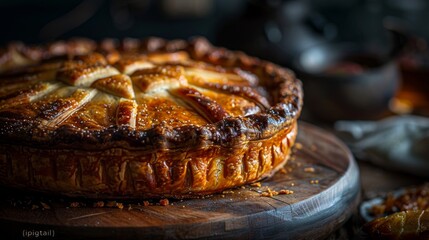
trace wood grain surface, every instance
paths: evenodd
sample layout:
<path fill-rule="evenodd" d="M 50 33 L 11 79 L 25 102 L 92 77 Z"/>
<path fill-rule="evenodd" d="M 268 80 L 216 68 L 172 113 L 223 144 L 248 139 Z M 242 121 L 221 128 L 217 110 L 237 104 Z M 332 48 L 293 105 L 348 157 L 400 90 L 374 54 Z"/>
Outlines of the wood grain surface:
<path fill-rule="evenodd" d="M 261 182 L 261 187 L 251 185 L 198 199 L 176 200 L 170 199 L 170 205 L 160 206 L 157 200 L 150 200 L 151 205 L 145 207 L 142 201 L 121 202 L 125 208 L 109 207 L 94 208 L 94 200 L 76 199 L 61 199 L 51 196 L 39 196 L 13 192 L 9 189 L 2 189 L 2 199 L 0 203 L 0 220 L 6 236 L 21 238 L 25 230 L 53 230 L 56 235 L 52 238 L 68 239 L 87 238 L 98 239 L 268 239 L 323 239 L 342 225 L 356 210 L 360 195 L 360 185 L 358 168 L 350 152 L 340 141 L 330 134 L 309 124 L 300 122 L 297 146 L 291 159 L 285 167 L 271 178 Z M 269 191 L 291 190 L 294 194 L 288 194 L 263 197 Z M 75 202 L 81 203 L 79 207 L 70 207 Z"/>

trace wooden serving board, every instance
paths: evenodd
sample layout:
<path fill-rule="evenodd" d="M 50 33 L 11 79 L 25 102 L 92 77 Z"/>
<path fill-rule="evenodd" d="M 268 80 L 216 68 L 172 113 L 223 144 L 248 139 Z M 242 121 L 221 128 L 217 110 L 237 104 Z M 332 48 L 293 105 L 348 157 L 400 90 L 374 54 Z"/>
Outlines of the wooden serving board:
<path fill-rule="evenodd" d="M 164 206 L 157 205 L 143 206 L 143 201 L 124 203 L 124 208 L 94 208 L 90 201 L 87 207 L 72 208 L 69 204 L 75 200 L 43 196 L 38 198 L 34 196 L 24 196 L 9 191 L 0 203 L 0 222 L 10 236 L 21 237 L 24 230 L 52 230 L 56 237 L 73 239 L 82 238 L 113 239 L 197 239 L 201 238 L 208 239 L 322 239 L 341 226 L 357 208 L 360 195 L 360 185 L 358 168 L 349 150 L 334 136 L 314 126 L 300 122 L 298 140 L 298 145 L 292 158 L 285 167 L 285 171 L 278 172 L 271 178 L 261 182 L 262 187 L 248 186 L 201 199 L 179 200 L 170 200 L 170 205 Z M 260 193 L 267 192 L 268 188 L 275 191 L 291 190 L 294 194 L 262 197 Z M 33 210 L 22 204 L 26 201 L 34 201 L 29 204 L 38 206 L 37 200 L 46 203 L 50 209 L 37 208 Z"/>

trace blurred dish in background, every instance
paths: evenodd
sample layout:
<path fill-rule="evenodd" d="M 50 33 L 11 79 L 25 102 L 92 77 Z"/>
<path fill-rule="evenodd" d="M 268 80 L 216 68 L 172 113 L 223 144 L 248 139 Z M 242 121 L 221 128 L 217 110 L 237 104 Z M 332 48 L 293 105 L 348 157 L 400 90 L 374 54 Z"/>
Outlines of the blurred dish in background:
<path fill-rule="evenodd" d="M 406 188 L 402 188 L 392 192 L 387 193 L 385 197 L 379 197 L 366 201 L 361 204 L 360 211 L 361 215 L 365 221 L 369 222 L 377 218 L 384 217 L 401 211 L 418 210 L 429 210 L 429 183 L 427 183 L 417 187 Z"/>
<path fill-rule="evenodd" d="M 269 60 L 284 66 L 290 67 L 293 57 L 305 49 L 327 41 L 334 38 L 337 34 L 336 26 L 326 20 L 323 16 L 313 9 L 312 5 L 309 1 L 289 0 L 274 1 L 256 0 L 249 0 L 242 15 L 228 21 L 219 29 L 217 36 L 217 40 L 218 44 L 232 49 L 241 50 L 264 59 Z"/>
<path fill-rule="evenodd" d="M 363 219 L 368 223 L 364 225 L 364 231 L 373 239 L 428 239 L 429 235 L 429 183 L 417 187 L 403 188 L 389 193 L 384 197 L 375 198 L 362 203 L 360 209 L 360 213 Z"/>
<path fill-rule="evenodd" d="M 372 49 L 361 45 L 350 43 L 327 43 L 312 47 L 302 52 L 294 61 L 294 68 L 304 84 L 304 89 L 306 94 L 304 118 L 326 121 L 334 121 L 342 119 L 374 119 L 385 113 L 388 109 L 390 99 L 394 96 L 399 85 L 400 78 L 396 63 L 392 57 L 390 49 Z"/>

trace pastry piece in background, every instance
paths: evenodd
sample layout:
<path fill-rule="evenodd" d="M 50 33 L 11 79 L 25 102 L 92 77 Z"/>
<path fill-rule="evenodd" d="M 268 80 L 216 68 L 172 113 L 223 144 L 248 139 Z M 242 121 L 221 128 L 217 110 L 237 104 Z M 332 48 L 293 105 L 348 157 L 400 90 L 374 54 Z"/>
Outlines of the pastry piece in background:
<path fill-rule="evenodd" d="M 371 221 L 364 225 L 363 230 L 373 239 L 429 239 L 429 184 L 424 184 L 424 185 L 413 188 L 399 190 L 389 194 L 383 199 L 374 199 L 362 204 L 361 209 L 361 213 L 364 218 Z"/>
<path fill-rule="evenodd" d="M 379 218 L 369 223 L 364 226 L 364 231 L 369 235 L 371 239 L 388 239 L 415 240 L 419 239 L 423 240 L 429 239 L 429 210 L 410 210 L 408 211 L 403 211 L 395 213 L 385 217 Z"/>

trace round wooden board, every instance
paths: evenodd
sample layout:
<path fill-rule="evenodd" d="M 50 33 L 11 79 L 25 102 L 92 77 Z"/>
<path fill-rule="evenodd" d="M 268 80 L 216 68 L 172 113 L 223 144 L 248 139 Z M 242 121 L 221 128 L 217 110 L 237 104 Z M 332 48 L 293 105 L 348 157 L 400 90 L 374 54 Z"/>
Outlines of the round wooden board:
<path fill-rule="evenodd" d="M 285 167 L 285 171 L 278 172 L 271 178 L 261 182 L 262 187 L 248 186 L 201 199 L 179 200 L 172 200 L 168 206 L 151 205 L 143 206 L 133 202 L 124 204 L 124 209 L 84 207 L 74 208 L 69 207 L 71 200 L 43 196 L 31 201 L 43 201 L 49 205 L 49 209 L 38 208 L 32 210 L 22 206 L 22 202 L 29 201 L 29 196 L 24 196 L 9 192 L 0 203 L 0 220 L 8 235 L 21 238 L 25 230 L 51 230 L 50 234 L 54 233 L 56 237 L 74 239 L 78 238 L 117 239 L 196 239 L 200 238 L 209 239 L 322 239 L 341 226 L 357 208 L 360 194 L 360 185 L 358 168 L 349 150 L 334 136 L 314 126 L 300 122 L 298 139 L 294 154 Z M 277 191 L 285 189 L 292 190 L 294 194 L 262 197 L 261 193 L 269 189 Z"/>

